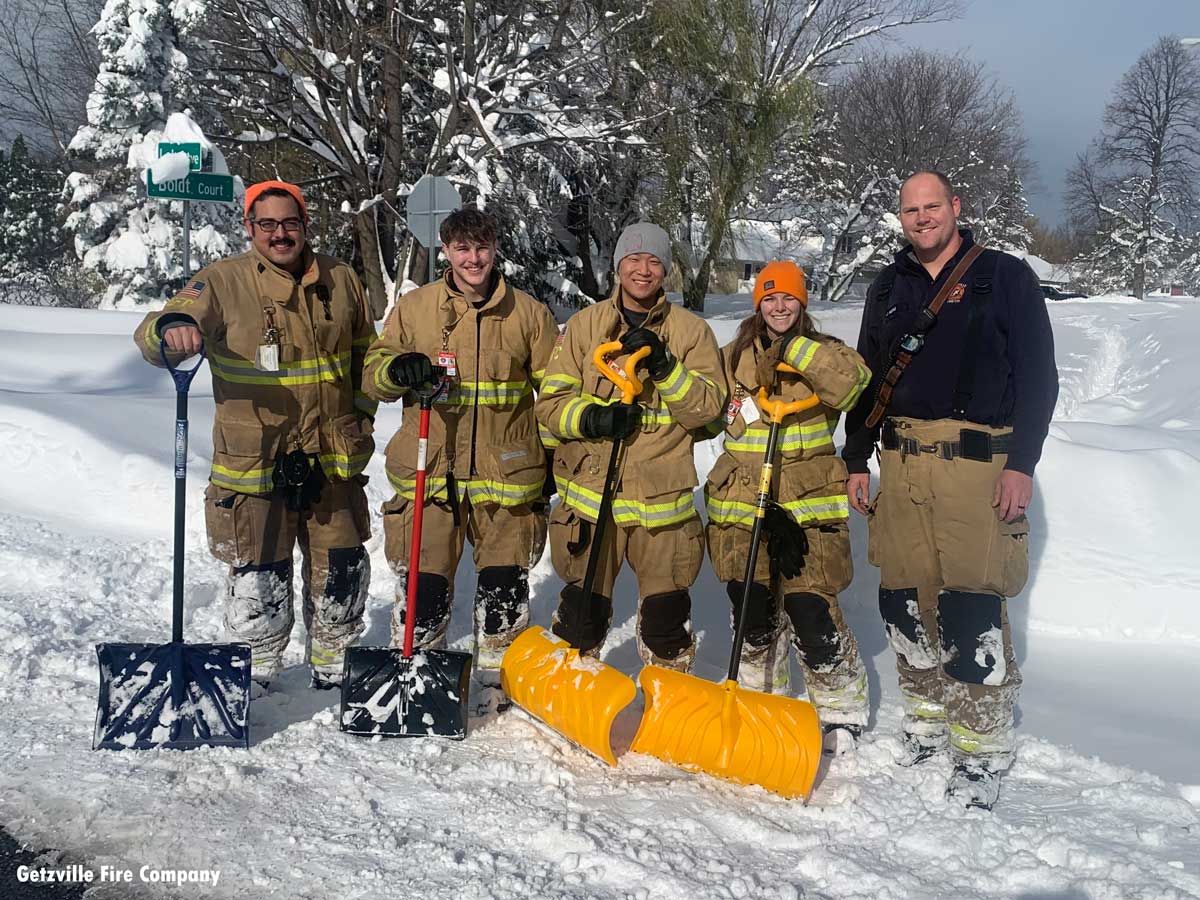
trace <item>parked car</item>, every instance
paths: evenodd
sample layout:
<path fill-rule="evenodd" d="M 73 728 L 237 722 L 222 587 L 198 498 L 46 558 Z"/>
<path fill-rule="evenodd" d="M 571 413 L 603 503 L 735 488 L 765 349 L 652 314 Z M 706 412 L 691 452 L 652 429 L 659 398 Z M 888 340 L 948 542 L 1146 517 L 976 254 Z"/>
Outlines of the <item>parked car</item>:
<path fill-rule="evenodd" d="M 1042 291 L 1046 299 L 1055 301 L 1076 298 L 1087 298 L 1086 294 L 1061 290 L 1055 286 L 1045 285 L 1041 285 Z"/>

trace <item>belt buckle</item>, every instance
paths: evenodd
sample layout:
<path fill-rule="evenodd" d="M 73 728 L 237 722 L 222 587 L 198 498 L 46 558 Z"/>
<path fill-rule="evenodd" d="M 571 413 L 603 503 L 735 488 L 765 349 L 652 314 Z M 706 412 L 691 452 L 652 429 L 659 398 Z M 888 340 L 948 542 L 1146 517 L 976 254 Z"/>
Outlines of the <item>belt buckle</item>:
<path fill-rule="evenodd" d="M 918 440 L 914 438 L 904 437 L 899 439 L 899 449 L 901 453 L 902 459 L 906 459 L 909 455 L 916 456 L 921 452 L 922 448 Z"/>

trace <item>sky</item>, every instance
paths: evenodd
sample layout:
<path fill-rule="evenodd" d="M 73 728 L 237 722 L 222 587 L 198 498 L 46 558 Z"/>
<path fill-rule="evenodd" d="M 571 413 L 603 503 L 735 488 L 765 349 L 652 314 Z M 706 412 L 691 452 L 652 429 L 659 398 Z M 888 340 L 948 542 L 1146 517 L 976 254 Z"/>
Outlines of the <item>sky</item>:
<path fill-rule="evenodd" d="M 946 52 L 963 52 L 984 63 L 997 81 L 1012 91 L 1021 110 L 1031 158 L 1037 166 L 1036 178 L 1027 188 L 1031 210 L 1048 225 L 1062 220 L 1062 190 L 1066 172 L 1100 129 L 1104 105 L 1117 81 L 1162 34 L 1200 38 L 1200 0 L 967 0 L 963 16 L 954 21 L 912 27 L 904 32 L 901 43 Z"/>

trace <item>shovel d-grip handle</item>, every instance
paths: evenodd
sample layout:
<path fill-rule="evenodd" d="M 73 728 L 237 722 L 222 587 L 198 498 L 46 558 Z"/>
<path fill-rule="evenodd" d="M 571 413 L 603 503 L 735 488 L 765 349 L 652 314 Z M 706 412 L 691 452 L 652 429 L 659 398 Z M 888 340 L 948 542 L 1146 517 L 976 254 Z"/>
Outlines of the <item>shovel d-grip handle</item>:
<path fill-rule="evenodd" d="M 626 361 L 627 371 L 611 362 L 609 357 L 619 353 L 623 350 L 622 343 L 618 340 L 601 344 L 595 349 L 592 359 L 596 368 L 622 392 L 622 402 L 628 405 L 633 403 L 635 398 L 641 394 L 644 385 L 636 375 L 636 365 L 652 352 L 650 347 L 644 347 L 631 354 Z"/>
<path fill-rule="evenodd" d="M 794 401 L 786 402 L 781 399 L 771 400 L 765 387 L 759 387 L 757 399 L 758 406 L 763 412 L 768 421 L 776 422 L 781 421 L 784 417 L 813 408 L 821 403 L 820 399 L 815 393 L 808 397 Z M 801 374 L 798 370 L 786 363 L 777 363 L 776 371 L 793 374 Z"/>

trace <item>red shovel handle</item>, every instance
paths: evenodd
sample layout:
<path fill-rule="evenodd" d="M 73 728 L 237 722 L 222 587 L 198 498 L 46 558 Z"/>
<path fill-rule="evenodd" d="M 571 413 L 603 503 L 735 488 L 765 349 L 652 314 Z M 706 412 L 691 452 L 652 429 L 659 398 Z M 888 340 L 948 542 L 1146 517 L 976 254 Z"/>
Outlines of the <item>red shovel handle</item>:
<path fill-rule="evenodd" d="M 417 607 L 417 592 L 420 569 L 420 555 L 422 540 L 423 508 L 425 496 L 426 466 L 432 402 L 447 384 L 443 376 L 433 391 L 420 391 L 420 414 L 418 432 L 418 446 L 411 547 L 408 559 L 407 574 L 404 642 L 402 651 L 405 658 L 412 657 Z"/>

